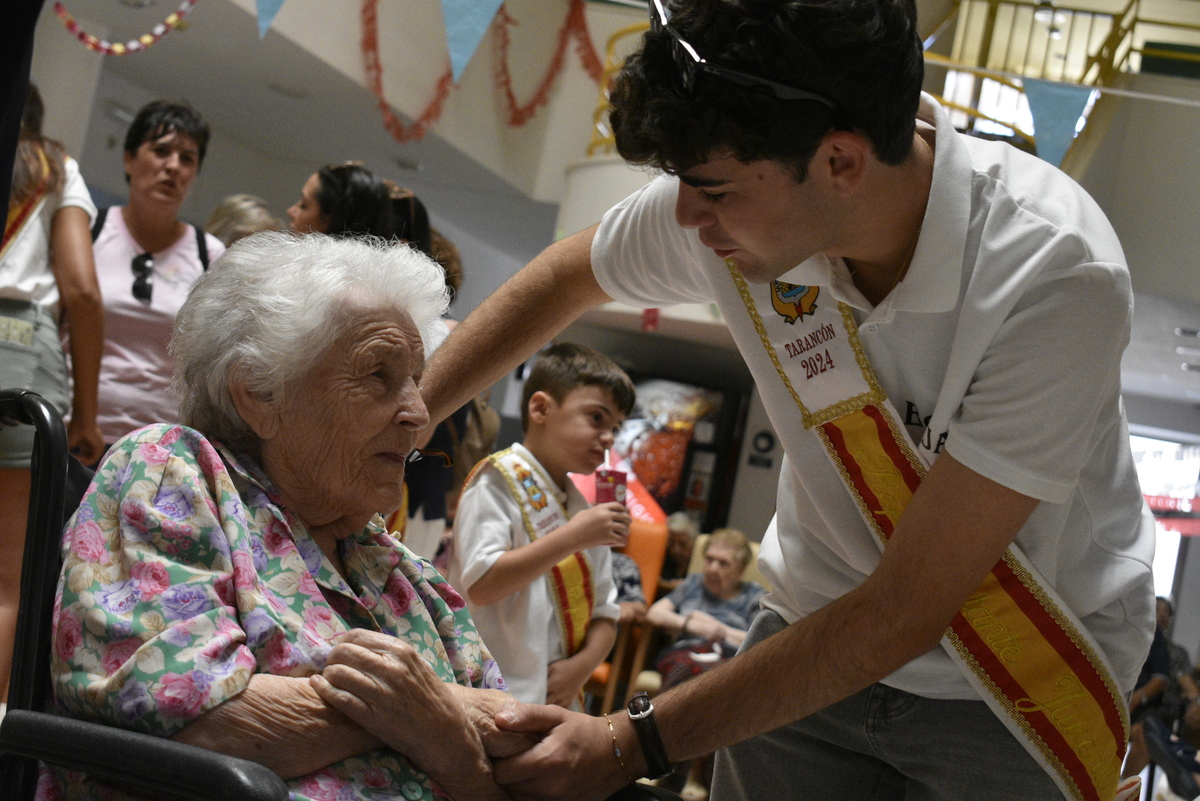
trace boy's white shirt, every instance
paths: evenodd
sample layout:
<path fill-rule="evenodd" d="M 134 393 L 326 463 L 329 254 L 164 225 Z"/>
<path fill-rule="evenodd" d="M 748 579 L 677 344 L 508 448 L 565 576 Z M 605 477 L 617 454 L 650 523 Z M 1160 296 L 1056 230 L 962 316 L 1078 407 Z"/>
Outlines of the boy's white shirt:
<path fill-rule="evenodd" d="M 491 464 L 481 468 L 471 485 L 462 494 L 456 516 L 449 575 L 452 585 L 464 596 L 479 633 L 498 664 L 512 694 L 522 702 L 545 703 L 548 664 L 566 656 L 562 636 L 548 582 L 544 577 L 492 604 L 480 606 L 471 603 L 466 590 L 481 578 L 504 553 L 530 543 L 518 503 L 513 497 L 505 478 Z M 596 604 L 591 619 L 617 619 L 619 612 L 611 565 L 611 549 L 605 545 L 584 550 L 592 565 Z M 570 518 L 590 505 L 570 482 L 566 493 L 555 491 Z M 526 461 L 541 466 L 534 456 L 519 443 L 512 447 Z"/>

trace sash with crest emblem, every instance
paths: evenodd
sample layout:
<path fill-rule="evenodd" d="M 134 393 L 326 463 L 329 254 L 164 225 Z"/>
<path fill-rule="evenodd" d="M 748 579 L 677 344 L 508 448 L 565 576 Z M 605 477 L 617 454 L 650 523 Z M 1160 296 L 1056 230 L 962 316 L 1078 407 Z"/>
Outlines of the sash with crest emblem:
<path fill-rule="evenodd" d="M 520 508 L 524 525 L 531 542 L 568 522 L 569 518 L 566 510 L 555 494 L 553 482 L 539 466 L 529 462 L 513 449 L 509 448 L 491 455 L 477 464 L 464 485 L 469 486 L 483 465 L 491 463 L 505 479 L 510 492 Z M 585 553 L 577 551 L 556 564 L 546 576 L 555 605 L 566 656 L 573 656 L 582 646 L 595 605 L 594 581 L 591 564 Z"/>
<path fill-rule="evenodd" d="M 1098 646 L 1014 543 L 953 619 L 941 643 L 995 713 L 1070 798 L 1079 801 L 1136 800 L 1141 785 L 1136 778 L 1122 784 L 1119 776 L 1130 729 L 1126 705 Z M 931 463 L 912 443 L 868 362 L 849 306 L 821 299 L 821 287 L 796 286 L 781 282 L 750 286 L 730 260 L 726 264 L 756 331 L 783 384 L 798 407 L 803 426 L 818 438 L 864 519 L 883 548 Z"/>

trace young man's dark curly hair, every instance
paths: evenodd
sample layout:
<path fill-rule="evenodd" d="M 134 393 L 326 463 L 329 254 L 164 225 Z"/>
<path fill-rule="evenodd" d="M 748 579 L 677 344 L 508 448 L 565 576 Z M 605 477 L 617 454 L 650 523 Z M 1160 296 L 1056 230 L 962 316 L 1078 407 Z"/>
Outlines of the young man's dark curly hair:
<path fill-rule="evenodd" d="M 728 153 L 743 161 L 772 160 L 784 163 L 800 182 L 823 136 L 831 129 L 856 130 L 870 139 L 880 160 L 892 165 L 902 163 L 911 149 L 923 75 L 923 55 L 913 0 L 662 0 L 670 15 L 669 26 L 709 62 L 826 96 L 837 106 L 834 110 L 814 100 L 780 100 L 765 88 L 741 86 L 711 75 L 700 74 L 690 94 L 680 89 L 679 70 L 673 58 L 671 35 L 666 31 L 646 33 L 641 50 L 630 57 L 615 80 L 611 96 L 611 121 L 620 155 L 628 161 L 680 174 L 716 153 Z"/>

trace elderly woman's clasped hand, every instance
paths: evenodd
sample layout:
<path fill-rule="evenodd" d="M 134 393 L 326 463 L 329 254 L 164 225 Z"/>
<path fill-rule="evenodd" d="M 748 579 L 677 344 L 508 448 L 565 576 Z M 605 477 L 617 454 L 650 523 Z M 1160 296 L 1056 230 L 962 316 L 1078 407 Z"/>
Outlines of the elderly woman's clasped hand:
<path fill-rule="evenodd" d="M 441 682 L 413 648 L 399 639 L 357 628 L 338 637 L 322 674 L 314 674 L 309 680 L 322 699 L 400 753 L 405 753 L 455 799 L 508 797 L 492 783 L 490 758 L 506 758 L 533 746 L 535 739 L 530 735 L 502 731 L 495 726 L 495 715 L 518 704 L 509 694 L 493 690 L 469 690 L 458 685 Z M 474 758 L 476 771 L 462 770 L 467 758 Z"/>

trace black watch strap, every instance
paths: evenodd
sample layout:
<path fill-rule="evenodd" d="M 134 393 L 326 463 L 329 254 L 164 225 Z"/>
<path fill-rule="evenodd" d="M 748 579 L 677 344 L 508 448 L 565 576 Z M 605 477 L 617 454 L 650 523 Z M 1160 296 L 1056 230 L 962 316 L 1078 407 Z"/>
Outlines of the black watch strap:
<path fill-rule="evenodd" d="M 659 779 L 672 773 L 673 767 L 668 758 L 653 716 L 653 706 L 647 693 L 639 692 L 632 697 L 627 708 L 627 712 L 637 734 L 648 771 L 647 778 Z"/>

